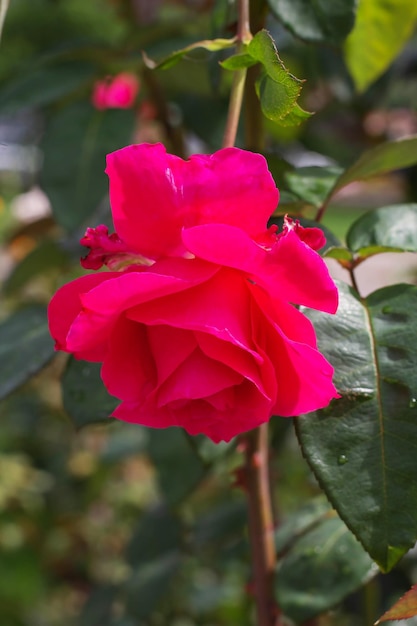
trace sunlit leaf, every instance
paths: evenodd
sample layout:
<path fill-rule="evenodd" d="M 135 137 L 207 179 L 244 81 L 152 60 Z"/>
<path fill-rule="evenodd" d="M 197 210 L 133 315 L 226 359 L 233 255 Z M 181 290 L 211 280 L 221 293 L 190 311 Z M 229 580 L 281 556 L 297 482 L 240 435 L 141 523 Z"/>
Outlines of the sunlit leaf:
<path fill-rule="evenodd" d="M 417 3 L 413 0 L 360 0 L 358 7 L 355 24 L 345 43 L 345 60 L 358 91 L 363 91 L 386 70 L 401 50 L 413 32 L 417 18 Z"/>
<path fill-rule="evenodd" d="M 10 0 L 0 0 L 0 40 L 2 33 L 4 24 L 7 12 L 10 2 Z"/>
<path fill-rule="evenodd" d="M 313 311 L 306 312 L 315 325 L 320 348 L 335 368 L 335 384 L 342 397 L 332 402 L 328 408 L 297 419 L 297 431 L 303 452 L 326 494 L 343 519 L 371 556 L 387 572 L 414 544 L 417 537 L 417 466 L 415 462 L 415 453 L 417 446 L 417 350 L 417 287 L 409 285 L 396 285 L 382 289 L 361 300 L 345 284 L 339 284 L 340 302 L 336 316 L 329 316 Z"/>
<path fill-rule="evenodd" d="M 4 398 L 42 368 L 52 357 L 54 353 L 54 346 L 48 328 L 46 308 L 40 305 L 33 304 L 17 311 L 0 323 L 0 398 Z"/>
<path fill-rule="evenodd" d="M 160 62 L 155 62 L 144 55 L 144 59 L 147 66 L 151 69 L 168 69 L 180 61 L 182 57 L 183 57 L 194 50 L 199 49 L 204 49 L 211 52 L 216 52 L 230 48 L 236 45 L 236 38 L 228 39 L 217 38 L 217 39 L 199 41 L 191 44 L 179 50 L 174 52 Z"/>
<path fill-rule="evenodd" d="M 276 17 L 296 36 L 306 41 L 313 42 L 324 42 L 338 44 L 344 40 L 353 27 L 355 19 L 357 0 L 317 0 L 313 2 L 309 0 L 268 0 L 269 7 Z"/>
<path fill-rule="evenodd" d="M 303 81 L 293 76 L 285 66 L 279 56 L 273 39 L 265 29 L 258 32 L 247 46 L 246 53 L 263 65 L 264 72 L 257 84 L 257 90 L 263 112 L 266 117 L 274 121 L 282 123 L 285 118 L 289 125 L 297 124 L 309 117 L 310 113 L 303 111 L 296 102 L 300 94 Z"/>

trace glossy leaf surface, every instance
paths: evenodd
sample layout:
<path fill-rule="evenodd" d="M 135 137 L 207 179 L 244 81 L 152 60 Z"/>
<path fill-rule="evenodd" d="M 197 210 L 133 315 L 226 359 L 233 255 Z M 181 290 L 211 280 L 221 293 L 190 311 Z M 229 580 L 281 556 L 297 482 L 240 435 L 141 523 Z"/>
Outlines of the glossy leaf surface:
<path fill-rule="evenodd" d="M 404 204 L 383 207 L 367 212 L 352 225 L 347 234 L 346 239 L 348 246 L 352 251 L 356 251 L 373 246 L 380 246 L 408 251 L 417 252 L 417 204 Z"/>
<path fill-rule="evenodd" d="M 340 284 L 340 308 L 335 316 L 325 316 L 309 310 L 308 315 L 315 325 L 320 348 L 335 368 L 335 383 L 342 397 L 323 410 L 297 419 L 297 430 L 303 452 L 326 494 L 344 521 L 383 570 L 388 571 L 414 543 L 417 536 L 417 467 L 415 461 L 417 442 L 417 358 L 415 347 L 417 340 L 417 288 L 410 285 L 395 285 L 377 291 L 361 301 L 345 285 Z"/>
<path fill-rule="evenodd" d="M 296 36 L 308 42 L 324 42 L 338 44 L 344 40 L 353 27 L 355 19 L 357 0 L 334 0 L 330 3 L 326 0 L 317 0 L 313 2 L 309 0 L 268 0 L 269 7 L 276 17 Z"/>

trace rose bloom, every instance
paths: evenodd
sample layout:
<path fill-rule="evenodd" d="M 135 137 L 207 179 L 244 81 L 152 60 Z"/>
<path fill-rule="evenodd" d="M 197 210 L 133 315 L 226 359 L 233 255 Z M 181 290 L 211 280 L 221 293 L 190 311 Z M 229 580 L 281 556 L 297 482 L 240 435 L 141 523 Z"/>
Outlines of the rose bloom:
<path fill-rule="evenodd" d="M 92 96 L 92 103 L 95 108 L 99 110 L 103 110 L 111 108 L 132 108 L 139 90 L 139 81 L 135 75 L 128 73 L 121 73 L 114 77 L 108 77 L 103 80 L 97 81 L 94 86 Z"/>
<path fill-rule="evenodd" d="M 101 377 L 109 393 L 122 401 L 112 415 L 119 419 L 158 428 L 180 426 L 193 435 L 203 433 L 216 442 L 226 440 L 268 421 L 272 415 L 292 416 L 324 407 L 338 395 L 332 382 L 333 368 L 318 351 L 313 324 L 294 306 L 294 302 L 334 314 L 338 301 L 337 290 L 320 255 L 315 251 L 326 242 L 320 229 L 303 227 L 287 217 L 281 233 L 276 227 L 266 228 L 267 220 L 278 204 L 278 192 L 263 156 L 231 147 L 209 155 L 195 155 L 186 161 L 167 153 L 161 144 L 132 145 L 108 155 L 106 171 L 110 181 L 110 199 L 116 232 L 110 236 L 106 227 L 89 228 L 80 243 L 91 248 L 82 266 L 95 270 L 106 264 L 110 271 L 91 273 L 62 286 L 49 305 L 50 330 L 58 349 L 72 353 L 77 359 L 102 362 Z"/>

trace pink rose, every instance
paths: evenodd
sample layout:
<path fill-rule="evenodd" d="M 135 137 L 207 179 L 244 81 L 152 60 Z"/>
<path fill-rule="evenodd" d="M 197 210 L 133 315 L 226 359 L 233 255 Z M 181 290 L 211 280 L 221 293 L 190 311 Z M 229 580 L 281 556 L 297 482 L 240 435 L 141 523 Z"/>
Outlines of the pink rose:
<path fill-rule="evenodd" d="M 72 353 L 78 359 L 102 362 L 101 376 L 110 394 L 122 400 L 113 415 L 119 419 L 158 428 L 181 425 L 191 434 L 203 433 L 216 442 L 230 439 L 269 420 L 272 415 L 292 416 L 324 407 L 338 395 L 332 382 L 333 369 L 317 349 L 315 333 L 310 321 L 292 305 L 297 303 L 332 313 L 337 309 L 338 293 L 325 265 L 315 249 L 324 245 L 322 231 L 303 227 L 287 217 L 282 232 L 266 228 L 267 219 L 276 208 L 279 194 L 262 156 L 234 148 L 223 149 L 211 155 L 195 155 L 186 161 L 166 153 L 163 145 L 132 145 L 107 156 L 107 171 L 110 181 L 110 197 L 116 233 L 109 236 L 106 226 L 89 229 L 81 242 L 91 249 L 82 266 L 95 270 L 106 264 L 111 271 L 88 274 L 62 287 L 54 296 L 49 307 L 50 330 L 58 349 Z"/>
<path fill-rule="evenodd" d="M 139 81 L 135 75 L 127 73 L 121 73 L 114 77 L 108 77 L 104 80 L 97 81 L 94 86 L 92 97 L 92 103 L 95 108 L 99 110 L 103 110 L 111 108 L 132 108 L 139 90 Z"/>

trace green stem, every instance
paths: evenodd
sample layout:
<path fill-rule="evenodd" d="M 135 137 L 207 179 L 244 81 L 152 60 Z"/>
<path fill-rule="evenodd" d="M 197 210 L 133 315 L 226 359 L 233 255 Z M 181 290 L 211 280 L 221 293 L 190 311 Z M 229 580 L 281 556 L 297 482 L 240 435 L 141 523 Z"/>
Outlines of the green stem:
<path fill-rule="evenodd" d="M 249 536 L 252 564 L 252 587 L 256 605 L 257 619 L 257 626 L 273 626 L 277 624 L 277 608 L 275 603 L 273 586 L 276 562 L 274 536 L 274 525 L 272 509 L 269 470 L 268 423 L 266 423 L 243 436 L 245 451 L 245 481 L 248 497 L 249 529 Z"/>
<path fill-rule="evenodd" d="M 228 116 L 225 128 L 222 145 L 223 148 L 234 146 L 242 107 L 247 69 L 246 68 L 235 71 L 231 90 L 231 94 L 229 104 Z M 236 39 L 237 39 L 237 45 L 236 50 L 238 54 L 241 51 L 244 44 L 251 40 L 249 21 L 249 0 L 238 0 L 238 23 Z"/>

